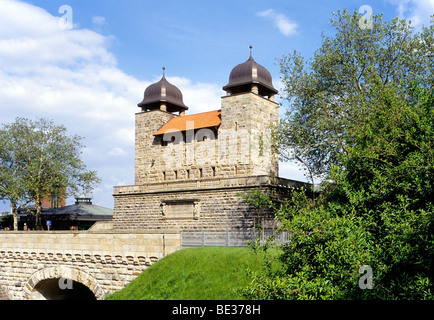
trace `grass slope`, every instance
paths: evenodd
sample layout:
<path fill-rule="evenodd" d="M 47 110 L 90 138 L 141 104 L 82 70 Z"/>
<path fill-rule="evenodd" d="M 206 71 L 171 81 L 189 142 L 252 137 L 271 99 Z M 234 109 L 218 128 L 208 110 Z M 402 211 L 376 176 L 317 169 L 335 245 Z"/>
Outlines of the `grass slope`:
<path fill-rule="evenodd" d="M 246 286 L 251 281 L 246 272 L 247 268 L 255 271 L 260 268 L 259 258 L 250 252 L 248 248 L 214 247 L 201 247 L 184 249 L 171 254 L 152 265 L 123 289 L 107 296 L 108 300 L 182 300 L 209 300 L 240 299 L 235 290 Z"/>

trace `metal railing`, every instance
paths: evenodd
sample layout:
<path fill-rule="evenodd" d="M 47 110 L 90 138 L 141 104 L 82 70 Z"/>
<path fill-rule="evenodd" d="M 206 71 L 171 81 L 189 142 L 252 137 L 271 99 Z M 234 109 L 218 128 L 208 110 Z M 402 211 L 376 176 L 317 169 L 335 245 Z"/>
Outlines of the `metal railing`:
<path fill-rule="evenodd" d="M 244 229 L 239 230 L 189 230 L 181 231 L 181 246 L 186 247 L 211 246 L 247 247 L 249 246 L 249 241 L 253 242 L 259 238 L 262 245 L 268 239 L 266 238 L 273 236 L 272 241 L 277 244 L 281 244 L 288 243 L 290 238 L 288 232 L 283 232 L 275 235 L 276 231 L 270 229 L 266 230 Z"/>

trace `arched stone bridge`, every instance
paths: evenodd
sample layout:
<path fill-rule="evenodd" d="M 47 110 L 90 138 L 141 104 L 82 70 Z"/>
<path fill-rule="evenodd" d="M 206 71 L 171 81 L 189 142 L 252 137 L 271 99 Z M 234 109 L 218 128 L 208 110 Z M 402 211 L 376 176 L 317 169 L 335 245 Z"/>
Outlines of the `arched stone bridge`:
<path fill-rule="evenodd" d="M 107 294 L 123 288 L 149 266 L 166 255 L 176 251 L 180 245 L 180 233 L 175 231 L 158 231 L 126 232 L 109 230 L 111 231 L 22 231 L 15 232 L 9 231 L 0 232 L 0 300 L 47 299 L 101 299 Z"/>

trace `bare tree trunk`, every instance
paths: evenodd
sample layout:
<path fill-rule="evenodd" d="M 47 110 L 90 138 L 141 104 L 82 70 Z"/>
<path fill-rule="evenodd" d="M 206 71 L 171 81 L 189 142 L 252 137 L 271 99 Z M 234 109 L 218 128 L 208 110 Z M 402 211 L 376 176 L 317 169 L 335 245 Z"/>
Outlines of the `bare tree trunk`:
<path fill-rule="evenodd" d="M 15 210 L 12 215 L 13 215 L 13 225 L 14 231 L 18 231 L 18 222 L 17 213 Z"/>
<path fill-rule="evenodd" d="M 42 207 L 42 203 L 41 203 L 39 195 L 37 196 L 36 197 L 35 206 L 36 210 L 35 217 L 35 230 L 42 230 L 41 215 Z"/>
<path fill-rule="evenodd" d="M 13 229 L 14 231 L 18 231 L 18 225 L 17 210 L 17 206 L 16 202 L 12 201 L 11 202 L 12 211 L 13 221 Z"/>

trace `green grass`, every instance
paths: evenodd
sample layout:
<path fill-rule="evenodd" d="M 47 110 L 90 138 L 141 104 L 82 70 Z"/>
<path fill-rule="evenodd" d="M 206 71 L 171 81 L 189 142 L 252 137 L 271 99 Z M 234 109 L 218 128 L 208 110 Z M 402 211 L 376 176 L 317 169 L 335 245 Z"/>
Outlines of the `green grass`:
<path fill-rule="evenodd" d="M 241 299 L 236 290 L 245 287 L 251 282 L 246 269 L 256 271 L 260 269 L 260 259 L 247 248 L 215 247 L 200 247 L 184 249 L 169 255 L 149 267 L 123 289 L 107 296 L 106 299 L 112 300 L 222 300 L 226 299 L 230 300 Z"/>

